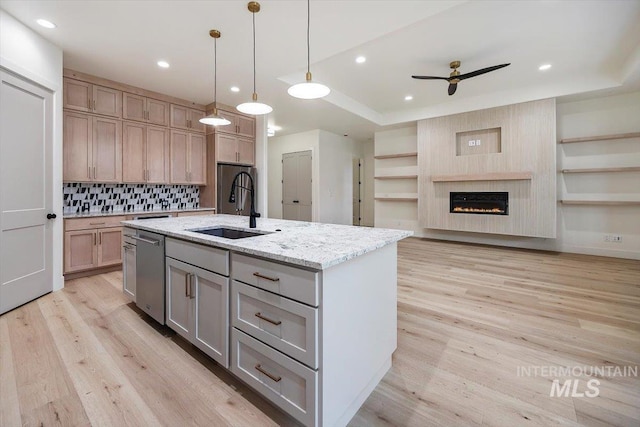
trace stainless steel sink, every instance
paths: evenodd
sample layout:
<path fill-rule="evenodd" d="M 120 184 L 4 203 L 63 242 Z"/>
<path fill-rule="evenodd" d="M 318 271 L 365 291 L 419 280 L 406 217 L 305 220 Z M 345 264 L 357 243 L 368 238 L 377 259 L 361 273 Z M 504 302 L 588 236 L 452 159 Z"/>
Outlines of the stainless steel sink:
<path fill-rule="evenodd" d="M 213 227 L 211 228 L 186 230 L 192 232 L 209 235 L 230 239 L 239 239 L 264 235 L 270 233 L 258 232 L 254 232 L 234 229 L 222 227 Z"/>

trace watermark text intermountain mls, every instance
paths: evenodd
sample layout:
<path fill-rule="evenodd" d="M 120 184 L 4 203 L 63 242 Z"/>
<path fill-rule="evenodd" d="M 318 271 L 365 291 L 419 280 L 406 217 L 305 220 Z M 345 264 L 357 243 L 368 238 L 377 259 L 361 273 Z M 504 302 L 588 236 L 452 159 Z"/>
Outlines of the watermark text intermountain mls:
<path fill-rule="evenodd" d="M 517 366 L 517 377 L 544 377 L 553 379 L 550 391 L 550 397 L 597 397 L 600 393 L 599 387 L 601 383 L 597 378 L 627 377 L 638 377 L 638 366 L 613 366 L 609 365 L 593 366 L 586 365 L 566 366 L 558 366 L 550 365 L 548 366 Z M 562 383 L 560 378 L 565 379 Z M 584 377 L 592 377 L 587 379 Z"/>

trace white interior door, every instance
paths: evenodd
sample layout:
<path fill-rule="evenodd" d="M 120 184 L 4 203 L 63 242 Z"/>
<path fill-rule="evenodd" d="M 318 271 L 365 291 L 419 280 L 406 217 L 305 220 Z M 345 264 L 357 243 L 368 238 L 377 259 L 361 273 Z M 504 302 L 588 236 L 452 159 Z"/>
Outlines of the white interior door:
<path fill-rule="evenodd" d="M 0 274 L 0 314 L 52 291 L 52 225 L 46 216 L 52 212 L 52 179 L 53 109 L 51 92 L 39 86 L 0 69 Z"/>
<path fill-rule="evenodd" d="M 282 157 L 283 173 L 282 187 L 283 195 L 282 203 L 283 205 L 283 219 L 306 221 L 312 221 L 312 152 L 310 150 L 302 152 L 286 153 Z"/>

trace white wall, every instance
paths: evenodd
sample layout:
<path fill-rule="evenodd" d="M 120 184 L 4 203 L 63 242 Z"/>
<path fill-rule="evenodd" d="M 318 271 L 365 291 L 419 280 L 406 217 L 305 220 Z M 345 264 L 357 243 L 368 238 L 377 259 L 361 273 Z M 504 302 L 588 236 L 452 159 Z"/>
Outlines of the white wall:
<path fill-rule="evenodd" d="M 287 153 L 312 150 L 312 197 L 313 201 L 312 212 L 313 221 L 318 221 L 320 203 L 318 198 L 320 181 L 319 152 L 319 130 L 313 130 L 311 131 L 278 137 L 272 137 L 268 138 L 268 160 L 267 164 L 268 174 L 268 216 L 271 218 L 282 218 L 282 154 Z"/>
<path fill-rule="evenodd" d="M 60 289 L 65 285 L 62 273 L 63 258 L 62 157 L 62 87 L 62 71 L 63 67 L 62 50 L 45 39 L 0 9 L 0 66 L 45 87 L 53 92 L 54 111 L 53 130 L 53 178 L 51 185 L 54 212 L 58 214 L 58 219 L 54 221 L 53 228 L 54 247 L 53 252 L 53 291 Z"/>
<path fill-rule="evenodd" d="M 374 179 L 375 166 L 374 161 L 374 145 L 373 141 L 369 141 L 362 144 L 363 174 L 364 179 L 362 183 L 363 187 L 363 197 L 361 205 L 361 225 L 372 227 L 374 226 L 374 194 L 375 190 Z"/>
<path fill-rule="evenodd" d="M 256 134 L 255 161 L 257 186 L 256 191 L 256 210 L 265 218 L 268 214 L 269 205 L 268 196 L 268 178 L 269 174 L 268 163 L 268 149 L 267 126 L 267 115 L 256 116 Z"/>
<path fill-rule="evenodd" d="M 402 202 L 375 202 L 375 226 L 408 229 L 413 230 L 418 237 L 526 248 L 640 259 L 640 207 L 560 206 L 558 212 L 557 239 L 546 239 L 431 230 L 419 228 L 417 221 L 417 204 Z M 616 96 L 600 97 L 587 100 L 557 103 L 557 139 L 634 132 L 639 132 L 640 102 L 640 92 Z M 558 145 L 557 169 L 626 166 L 636 166 L 640 164 L 640 140 L 636 139 Z M 626 200 L 640 200 L 640 189 L 638 172 L 613 174 L 576 175 L 558 174 L 558 198 Z M 404 128 L 375 132 L 375 155 L 415 151 L 417 134 L 415 126 L 411 125 Z M 405 193 L 414 191 L 414 183 L 376 181 L 376 193 L 387 192 Z M 375 160 L 376 175 L 388 167 L 405 167 L 408 160 L 395 159 L 391 160 Z M 620 243 L 604 242 L 605 234 L 614 234 L 623 237 Z"/>

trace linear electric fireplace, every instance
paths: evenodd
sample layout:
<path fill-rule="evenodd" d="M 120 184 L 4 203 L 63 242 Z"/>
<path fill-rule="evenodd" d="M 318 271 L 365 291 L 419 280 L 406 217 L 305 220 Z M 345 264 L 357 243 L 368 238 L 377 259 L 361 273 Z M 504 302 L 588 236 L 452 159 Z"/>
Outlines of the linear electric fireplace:
<path fill-rule="evenodd" d="M 450 192 L 450 213 L 480 214 L 497 215 L 508 215 L 508 192 Z"/>

